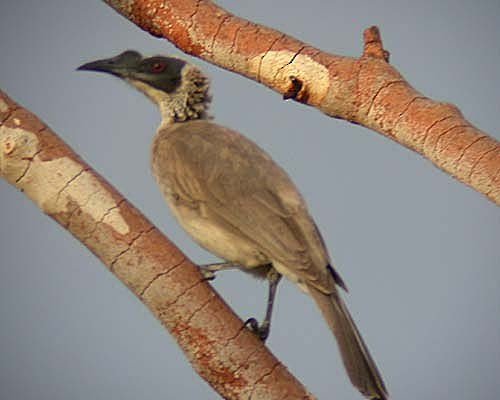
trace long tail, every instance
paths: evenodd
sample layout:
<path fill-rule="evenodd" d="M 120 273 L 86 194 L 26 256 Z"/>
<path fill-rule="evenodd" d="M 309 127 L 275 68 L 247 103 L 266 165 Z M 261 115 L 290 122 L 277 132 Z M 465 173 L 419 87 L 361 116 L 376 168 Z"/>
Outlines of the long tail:
<path fill-rule="evenodd" d="M 352 383 L 363 395 L 370 399 L 377 399 L 384 400 L 388 399 L 388 395 L 385 385 L 376 365 L 369 352 L 346 306 L 337 292 L 330 295 L 325 294 L 312 286 L 308 285 L 309 292 L 319 307 L 328 325 L 336 337 L 345 368 Z"/>

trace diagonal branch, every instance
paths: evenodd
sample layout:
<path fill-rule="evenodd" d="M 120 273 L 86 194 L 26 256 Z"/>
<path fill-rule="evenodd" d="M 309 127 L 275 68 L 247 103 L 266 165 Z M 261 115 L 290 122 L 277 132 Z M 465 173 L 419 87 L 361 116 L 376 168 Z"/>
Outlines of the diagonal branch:
<path fill-rule="evenodd" d="M 492 201 L 500 205 L 500 143 L 468 122 L 455 105 L 429 99 L 414 89 L 389 62 L 389 53 L 383 47 L 378 29 L 372 26 L 364 31 L 364 50 L 361 57 L 356 58 L 333 55 L 322 51 L 273 29 L 237 17 L 208 0 L 103 0 L 109 5 L 143 29 L 155 36 L 166 38 L 183 51 L 262 83 L 285 96 L 315 107 L 330 116 L 366 126 L 423 155 L 444 171 L 488 197 Z"/>
<path fill-rule="evenodd" d="M 174 337 L 197 372 L 223 397 L 229 399 L 248 398 L 251 393 L 253 399 L 314 399 L 307 391 L 248 329 L 243 329 L 243 323 L 202 278 L 197 268 L 153 225 L 34 115 L 14 102 L 0 90 L 0 176 L 22 191 L 45 213 L 62 225 L 100 259 L 145 305 Z"/>

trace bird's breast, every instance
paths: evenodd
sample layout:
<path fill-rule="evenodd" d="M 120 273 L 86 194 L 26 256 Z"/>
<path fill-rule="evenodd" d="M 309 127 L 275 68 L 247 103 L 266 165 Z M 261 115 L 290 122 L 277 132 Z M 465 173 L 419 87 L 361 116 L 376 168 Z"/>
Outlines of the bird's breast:
<path fill-rule="evenodd" d="M 183 202 L 181 198 L 171 193 L 172 194 L 164 194 L 168 205 L 176 219 L 185 231 L 200 245 L 212 253 L 223 259 L 248 268 L 256 267 L 265 264 L 270 263 L 268 257 L 260 251 L 254 243 L 243 235 L 239 234 L 232 226 L 212 213 L 201 203 L 191 203 Z"/>

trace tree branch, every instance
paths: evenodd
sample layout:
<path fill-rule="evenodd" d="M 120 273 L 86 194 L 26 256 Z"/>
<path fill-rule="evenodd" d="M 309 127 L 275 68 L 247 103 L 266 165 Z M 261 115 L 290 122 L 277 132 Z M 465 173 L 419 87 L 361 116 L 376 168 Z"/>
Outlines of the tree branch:
<path fill-rule="evenodd" d="M 68 230 L 102 261 L 150 310 L 176 340 L 197 372 L 223 397 L 229 399 L 251 398 L 256 399 L 314 399 L 307 391 L 249 330 L 245 329 L 242 322 L 202 278 L 196 266 L 116 190 L 100 176 L 34 115 L 14 102 L 0 90 L 0 176 L 22 191 L 44 212 Z"/>
<path fill-rule="evenodd" d="M 275 30 L 237 17 L 208 0 L 103 0 L 124 16 L 154 36 L 166 38 L 183 51 L 260 82 L 285 96 L 315 107 L 330 116 L 366 126 L 421 154 L 443 170 L 500 205 L 500 143 L 468 122 L 455 105 L 429 99 L 414 89 L 395 68 L 388 64 L 389 54 L 383 47 L 378 29 L 372 26 L 364 31 L 364 52 L 358 59 L 329 54 Z"/>

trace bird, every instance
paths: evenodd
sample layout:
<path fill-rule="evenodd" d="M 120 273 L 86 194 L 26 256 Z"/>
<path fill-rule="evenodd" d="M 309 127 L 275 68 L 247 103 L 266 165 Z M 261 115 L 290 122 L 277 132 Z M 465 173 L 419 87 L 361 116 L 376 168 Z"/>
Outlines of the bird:
<path fill-rule="evenodd" d="M 161 123 L 153 138 L 150 153 L 152 173 L 171 211 L 183 229 L 200 245 L 225 261 L 217 264 L 204 265 L 203 271 L 208 280 L 213 278 L 216 271 L 235 267 L 268 280 L 269 288 L 266 315 L 261 325 L 252 317 L 246 323 L 263 341 L 268 337 L 276 288 L 282 276 L 293 282 L 313 299 L 336 339 L 346 371 L 353 385 L 367 398 L 385 400 L 389 396 L 382 377 L 340 294 L 340 289 L 347 290 L 345 283 L 333 266 L 324 241 L 299 191 L 285 171 L 262 149 L 246 137 L 234 130 L 215 123 L 208 111 L 211 100 L 209 79 L 196 65 L 178 57 L 158 55 L 147 57 L 134 50 L 127 50 L 116 56 L 85 63 L 77 69 L 111 74 L 125 81 L 142 92 L 158 105 L 161 115 Z"/>

